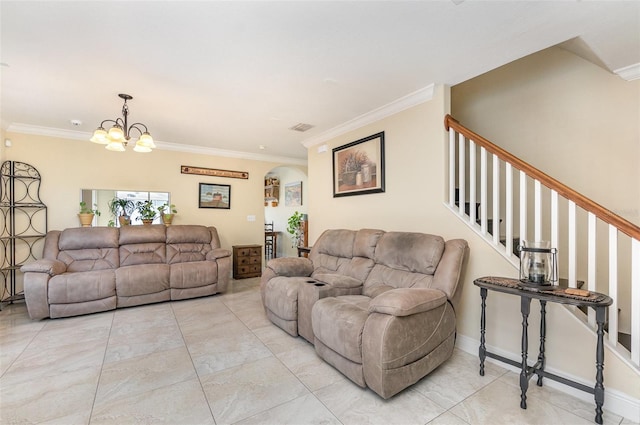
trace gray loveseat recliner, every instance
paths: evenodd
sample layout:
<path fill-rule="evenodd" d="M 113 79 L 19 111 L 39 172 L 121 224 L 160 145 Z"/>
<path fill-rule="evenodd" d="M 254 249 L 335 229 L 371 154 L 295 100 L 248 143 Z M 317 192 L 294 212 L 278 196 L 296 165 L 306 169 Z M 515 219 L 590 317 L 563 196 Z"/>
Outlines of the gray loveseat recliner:
<path fill-rule="evenodd" d="M 456 327 L 455 307 L 460 294 L 459 285 L 468 249 L 467 241 L 459 239 L 445 241 L 439 236 L 417 233 L 363 229 L 358 231 L 346 230 L 327 230 L 319 237 L 308 258 L 282 258 L 269 261 L 261 280 L 262 298 L 266 313 L 271 321 L 293 336 L 300 335 L 314 344 L 318 355 L 360 386 L 368 387 L 384 398 L 389 398 L 422 378 L 451 356 L 454 347 Z"/>
<path fill-rule="evenodd" d="M 196 225 L 152 226 L 139 226 L 76 228 L 48 232 L 45 239 L 43 258 L 23 266 L 25 300 L 30 317 L 34 319 L 66 317 L 110 310 L 115 308 L 210 295 L 225 291 L 230 278 L 231 252 L 221 248 L 216 228 Z"/>

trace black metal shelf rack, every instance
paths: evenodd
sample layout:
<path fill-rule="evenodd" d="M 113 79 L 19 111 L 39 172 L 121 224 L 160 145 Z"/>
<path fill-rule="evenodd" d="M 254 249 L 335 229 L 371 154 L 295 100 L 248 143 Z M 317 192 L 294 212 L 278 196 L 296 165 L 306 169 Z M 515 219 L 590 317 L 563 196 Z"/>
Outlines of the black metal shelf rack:
<path fill-rule="evenodd" d="M 24 299 L 24 291 L 18 291 L 18 279 L 20 271 L 20 267 L 28 261 L 37 259 L 35 252 L 41 252 L 47 230 L 47 207 L 40 199 L 41 176 L 37 169 L 26 163 L 14 161 L 4 161 L 0 167 L 0 219 L 2 223 L 0 234 L 0 249 L 2 250 L 0 260 L 0 277 L 3 281 L 0 296 L 0 308 L 3 302 L 8 303 Z"/>

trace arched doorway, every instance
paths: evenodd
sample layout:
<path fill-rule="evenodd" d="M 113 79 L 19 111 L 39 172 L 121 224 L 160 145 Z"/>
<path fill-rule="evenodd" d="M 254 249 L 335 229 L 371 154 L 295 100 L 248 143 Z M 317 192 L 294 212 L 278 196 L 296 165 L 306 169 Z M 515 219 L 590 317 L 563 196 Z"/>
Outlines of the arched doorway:
<path fill-rule="evenodd" d="M 297 256 L 297 249 L 293 244 L 291 235 L 286 231 L 288 220 L 296 211 L 302 214 L 307 214 L 307 188 L 307 174 L 302 170 L 294 166 L 278 166 L 269 171 L 265 176 L 265 182 L 269 181 L 271 183 L 277 182 L 278 186 L 277 191 L 273 184 L 265 187 L 265 209 L 264 213 L 265 223 L 273 223 L 273 229 L 277 234 L 277 239 L 275 257 L 286 257 Z"/>

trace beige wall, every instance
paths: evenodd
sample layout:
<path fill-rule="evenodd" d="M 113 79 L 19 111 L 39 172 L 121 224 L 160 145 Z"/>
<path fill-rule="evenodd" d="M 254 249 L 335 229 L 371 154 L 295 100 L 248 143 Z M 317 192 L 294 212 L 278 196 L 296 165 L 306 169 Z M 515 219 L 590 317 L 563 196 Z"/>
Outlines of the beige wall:
<path fill-rule="evenodd" d="M 77 215 L 81 189 L 115 189 L 171 192 L 171 203 L 176 205 L 179 212 L 175 219 L 174 224 L 200 224 L 217 226 L 223 247 L 228 248 L 236 244 L 264 244 L 264 177 L 267 172 L 280 164 L 276 163 L 167 151 L 158 149 L 149 154 L 140 154 L 130 151 L 119 153 L 106 151 L 102 146 L 87 142 L 13 133 L 7 133 L 13 144 L 11 148 L 1 147 L 4 159 L 26 162 L 37 168 L 42 176 L 41 199 L 48 207 L 49 230 L 80 226 Z M 199 182 L 231 185 L 231 209 L 198 209 Z M 249 179 L 234 179 L 181 174 L 180 165 L 187 165 L 249 172 Z M 257 219 L 251 222 L 246 219 L 251 214 Z M 102 214 L 109 215 L 105 209 Z"/>
<path fill-rule="evenodd" d="M 629 82 L 561 48 L 553 47 L 524 58 L 458 85 L 452 88 L 452 115 L 464 125 L 550 175 L 630 221 L 640 226 L 640 168 L 638 164 L 640 157 L 640 79 Z"/>
<path fill-rule="evenodd" d="M 355 229 L 367 227 L 389 230 L 417 231 L 438 234 L 446 238 L 465 238 L 469 243 L 471 252 L 464 282 L 462 298 L 458 313 L 458 334 L 461 339 L 479 340 L 480 301 L 478 288 L 473 285 L 473 278 L 490 275 L 517 276 L 517 271 L 485 243 L 444 206 L 445 145 L 446 135 L 443 124 L 444 115 L 449 112 L 449 90 L 439 85 L 432 100 L 326 142 L 328 146 L 327 152 L 318 153 L 316 147 L 310 147 L 308 157 L 310 194 L 311 242 L 315 240 L 323 230 L 330 228 L 348 228 Z M 385 131 L 386 189 L 385 193 L 336 198 L 332 197 L 332 149 L 381 131 Z M 593 382 L 595 374 L 594 364 L 595 360 L 594 336 L 561 307 L 548 306 L 547 364 L 549 368 L 579 379 L 586 383 Z M 499 351 L 517 356 L 520 352 L 521 318 L 517 298 L 492 293 L 488 300 L 487 343 Z M 640 399 L 640 378 L 610 352 L 606 353 L 605 382 L 606 388 L 617 390 L 636 399 Z M 537 327 L 532 325 L 530 331 L 530 352 L 537 353 Z M 535 304 L 529 323 L 537 323 L 539 316 Z"/>

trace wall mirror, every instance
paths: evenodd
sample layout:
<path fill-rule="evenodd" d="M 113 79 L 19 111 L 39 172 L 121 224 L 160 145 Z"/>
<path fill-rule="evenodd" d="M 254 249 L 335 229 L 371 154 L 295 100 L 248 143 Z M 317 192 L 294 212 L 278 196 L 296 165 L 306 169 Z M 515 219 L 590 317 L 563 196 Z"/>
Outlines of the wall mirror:
<path fill-rule="evenodd" d="M 94 189 L 81 189 L 80 201 L 84 201 L 89 206 L 98 205 L 92 209 L 97 209 L 101 212 L 101 216 L 94 216 L 93 226 L 114 226 L 119 227 L 120 225 L 116 217 L 114 217 L 109 208 L 110 201 L 115 198 L 131 200 L 134 204 L 138 202 L 151 201 L 155 208 L 166 203 L 170 204 L 170 192 L 144 191 L 116 190 Z M 131 225 L 142 225 L 138 211 L 133 211 L 131 218 Z M 163 224 L 161 219 L 158 214 L 152 224 Z"/>

